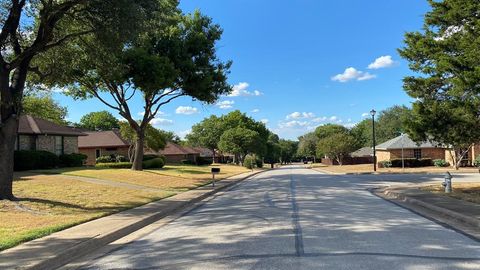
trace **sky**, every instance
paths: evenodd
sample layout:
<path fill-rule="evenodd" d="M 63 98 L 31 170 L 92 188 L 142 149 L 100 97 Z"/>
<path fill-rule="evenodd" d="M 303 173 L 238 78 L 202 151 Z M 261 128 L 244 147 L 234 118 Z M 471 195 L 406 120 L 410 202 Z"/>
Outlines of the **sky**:
<path fill-rule="evenodd" d="M 430 8 L 425 0 L 371 0 L 367 1 L 349 0 L 326 1 L 321 0 L 182 0 L 179 6 L 186 14 L 197 9 L 209 16 L 225 30 L 217 46 L 219 59 L 234 61 L 228 81 L 235 88 L 232 94 L 222 97 L 215 105 L 206 105 L 188 98 L 180 98 L 161 108 L 161 112 L 153 122 L 155 127 L 174 132 L 183 137 L 190 131 L 192 125 L 213 114 L 222 115 L 238 109 L 259 121 L 263 121 L 269 129 L 283 138 L 294 139 L 325 123 L 336 123 L 351 127 L 366 117 L 371 109 L 379 111 L 395 105 L 410 105 L 412 99 L 402 90 L 402 79 L 411 74 L 407 62 L 400 58 L 396 49 L 403 47 L 403 37 L 406 32 L 421 30 L 424 15 Z M 120 117 L 117 113 L 96 100 L 76 101 L 57 92 L 53 97 L 69 110 L 68 121 L 78 122 L 82 115 L 92 111 L 107 110 Z M 132 111 L 141 112 L 143 107 L 139 99 L 132 103 Z"/>

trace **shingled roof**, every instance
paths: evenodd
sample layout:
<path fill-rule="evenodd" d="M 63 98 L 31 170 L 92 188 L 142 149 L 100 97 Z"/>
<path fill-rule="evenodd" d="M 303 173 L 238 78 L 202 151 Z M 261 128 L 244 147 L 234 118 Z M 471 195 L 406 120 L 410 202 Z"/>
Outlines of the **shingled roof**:
<path fill-rule="evenodd" d="M 79 148 L 100 148 L 123 147 L 128 147 L 131 145 L 122 138 L 118 130 L 111 130 L 109 131 L 98 131 L 84 132 L 87 136 L 79 138 L 78 144 Z"/>
<path fill-rule="evenodd" d="M 53 122 L 36 117 L 28 115 L 22 115 L 19 119 L 19 123 L 18 134 L 23 135 L 52 135 L 75 136 L 86 136 L 86 134 L 77 129 L 72 127 L 64 126 L 54 123 Z"/>
<path fill-rule="evenodd" d="M 434 148 L 445 148 L 440 145 L 440 144 L 433 141 L 428 141 L 419 143 L 415 142 L 412 140 L 410 138 L 407 134 L 404 134 L 376 146 L 376 149 L 381 150 L 390 150 L 407 149 L 411 149 Z"/>
<path fill-rule="evenodd" d="M 159 153 L 166 156 L 169 155 L 180 155 L 195 154 L 199 154 L 199 151 L 196 150 L 192 148 L 188 147 L 181 146 L 177 144 L 170 142 L 169 141 L 164 149 L 159 151 Z"/>

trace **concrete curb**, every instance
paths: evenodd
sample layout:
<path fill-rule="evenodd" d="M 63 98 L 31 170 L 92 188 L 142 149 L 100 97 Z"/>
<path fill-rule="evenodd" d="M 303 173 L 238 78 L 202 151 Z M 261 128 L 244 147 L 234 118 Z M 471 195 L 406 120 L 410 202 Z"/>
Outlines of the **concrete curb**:
<path fill-rule="evenodd" d="M 461 222 L 467 225 L 475 227 L 480 228 L 480 220 L 440 207 L 422 201 L 408 196 L 392 189 L 388 188 L 380 189 L 373 190 L 373 194 L 374 193 L 384 198 L 389 199 L 395 199 L 400 200 L 407 203 L 424 208 L 437 214 L 453 220 Z"/>
<path fill-rule="evenodd" d="M 112 242 L 128 235 L 167 216 L 171 215 L 205 199 L 219 192 L 238 184 L 243 181 L 264 172 L 269 171 L 265 170 L 253 172 L 241 178 L 228 181 L 223 180 L 216 182 L 215 188 L 208 190 L 208 186 L 200 187 L 191 191 L 204 191 L 200 195 L 190 199 L 174 201 L 171 199 L 188 192 L 181 193 L 169 198 L 144 205 L 133 209 L 139 209 L 143 207 L 170 199 L 172 200 L 172 204 L 156 211 L 157 212 L 148 213 L 143 217 L 135 222 L 126 224 L 106 233 L 101 233 L 92 238 L 84 239 L 70 247 L 61 251 L 61 253 L 57 253 L 52 257 L 48 257 L 44 259 L 38 259 L 38 261 L 30 261 L 28 265 L 19 265 L 22 259 L 27 259 L 35 258 L 36 254 L 31 254 L 41 250 L 29 250 L 29 248 L 24 248 L 26 254 L 17 254 L 19 260 L 15 262 L 10 262 L 16 267 L 7 269 L 30 270 L 49 270 L 58 268 L 76 259 L 86 255 Z M 0 257 L 4 257 L 0 262 L 0 268 L 4 265 L 7 253 L 11 253 L 15 248 L 22 250 L 22 244 L 20 246 L 1 252 Z M 123 212 L 104 217 L 107 218 L 123 213 Z M 14 256 L 10 256 L 10 260 L 15 260 Z M 91 221 L 92 222 L 98 221 L 103 218 Z M 41 238 L 33 241 L 41 241 Z"/>

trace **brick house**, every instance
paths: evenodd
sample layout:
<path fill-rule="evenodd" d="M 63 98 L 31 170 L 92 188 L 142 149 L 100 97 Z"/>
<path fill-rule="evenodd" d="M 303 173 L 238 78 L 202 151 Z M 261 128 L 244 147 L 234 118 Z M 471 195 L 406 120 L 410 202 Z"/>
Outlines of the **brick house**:
<path fill-rule="evenodd" d="M 101 156 L 116 155 L 120 155 L 128 157 L 128 152 L 130 144 L 122 138 L 118 130 L 112 130 L 108 131 L 88 131 L 84 132 L 86 136 L 79 138 L 78 147 L 80 153 L 87 155 L 86 165 L 93 166 L 96 162 L 96 158 Z"/>
<path fill-rule="evenodd" d="M 178 145 L 169 141 L 164 149 L 157 152 L 148 151 L 145 153 L 152 154 L 157 154 L 165 156 L 166 160 L 166 163 L 170 163 L 177 164 L 182 162 L 182 160 L 188 160 L 192 162 L 196 162 L 198 157 L 200 157 L 200 151 L 190 147 Z"/>
<path fill-rule="evenodd" d="M 15 150 L 23 150 L 46 151 L 60 155 L 65 154 L 78 153 L 78 142 L 80 137 L 86 136 L 86 134 L 75 128 L 59 125 L 50 121 L 28 115 L 22 115 L 19 119 L 19 125 L 17 138 L 15 148 Z"/>

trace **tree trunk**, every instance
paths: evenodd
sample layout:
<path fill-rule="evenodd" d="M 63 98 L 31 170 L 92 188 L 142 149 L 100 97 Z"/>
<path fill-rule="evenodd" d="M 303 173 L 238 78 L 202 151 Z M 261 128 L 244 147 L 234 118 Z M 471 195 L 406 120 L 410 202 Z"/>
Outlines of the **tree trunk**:
<path fill-rule="evenodd" d="M 143 166 L 144 146 L 144 142 L 145 138 L 144 131 L 140 131 L 138 132 L 137 133 L 137 138 L 135 146 L 135 154 L 133 163 L 131 169 L 137 171 L 141 171 L 143 170 Z"/>
<path fill-rule="evenodd" d="M 0 129 L 0 193 L 0 200 L 5 199 L 12 200 L 14 199 L 12 187 L 13 181 L 14 157 L 14 152 L 18 126 L 18 118 L 10 117 L 7 121 L 3 123 Z"/>
<path fill-rule="evenodd" d="M 212 151 L 213 155 L 213 159 L 212 163 L 216 163 L 215 159 L 216 157 L 215 150 L 213 147 Z"/>

